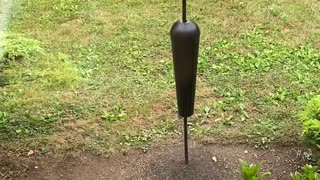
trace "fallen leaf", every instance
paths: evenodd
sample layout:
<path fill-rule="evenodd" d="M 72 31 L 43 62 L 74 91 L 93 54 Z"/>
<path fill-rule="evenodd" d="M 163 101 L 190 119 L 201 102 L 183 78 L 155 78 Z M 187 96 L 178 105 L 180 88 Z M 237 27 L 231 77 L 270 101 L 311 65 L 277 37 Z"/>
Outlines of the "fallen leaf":
<path fill-rule="evenodd" d="M 217 162 L 217 158 L 214 156 L 213 155 L 212 160 L 215 162 Z"/>
<path fill-rule="evenodd" d="M 32 150 L 31 150 L 26 154 L 29 156 L 31 156 L 35 154 L 36 153 Z"/>

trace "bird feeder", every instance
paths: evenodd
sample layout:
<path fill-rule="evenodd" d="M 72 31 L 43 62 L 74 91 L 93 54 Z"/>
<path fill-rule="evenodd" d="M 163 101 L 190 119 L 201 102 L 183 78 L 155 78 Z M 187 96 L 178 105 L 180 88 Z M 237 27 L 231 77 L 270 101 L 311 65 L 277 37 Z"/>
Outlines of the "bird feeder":
<path fill-rule="evenodd" d="M 180 116 L 184 117 L 184 132 L 185 154 L 185 161 L 188 165 L 188 141 L 187 118 L 194 114 L 194 109 L 195 91 L 196 85 L 196 81 L 197 67 L 199 47 L 200 34 L 200 30 L 197 24 L 194 22 L 187 20 L 186 13 L 186 0 L 182 0 L 182 19 L 174 23 L 170 31 L 171 40 L 173 57 L 174 69 L 176 88 L 176 93 L 178 108 L 178 112 Z"/>

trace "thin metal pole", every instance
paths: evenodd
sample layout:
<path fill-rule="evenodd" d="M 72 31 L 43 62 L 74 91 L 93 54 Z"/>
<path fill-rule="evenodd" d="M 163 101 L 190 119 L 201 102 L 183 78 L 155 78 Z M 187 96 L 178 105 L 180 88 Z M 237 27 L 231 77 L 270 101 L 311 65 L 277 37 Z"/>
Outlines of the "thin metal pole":
<path fill-rule="evenodd" d="M 183 22 L 187 22 L 186 11 L 186 0 L 182 0 L 182 18 Z"/>
<path fill-rule="evenodd" d="M 187 117 L 184 117 L 184 138 L 185 152 L 185 163 L 188 164 L 188 132 L 187 121 Z"/>

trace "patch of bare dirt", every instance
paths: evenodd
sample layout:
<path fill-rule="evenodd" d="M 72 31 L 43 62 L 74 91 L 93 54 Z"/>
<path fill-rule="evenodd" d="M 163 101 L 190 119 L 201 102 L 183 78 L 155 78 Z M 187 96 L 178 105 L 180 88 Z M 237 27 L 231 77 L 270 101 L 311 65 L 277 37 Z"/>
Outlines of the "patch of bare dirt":
<path fill-rule="evenodd" d="M 189 153 L 190 157 L 190 161 L 189 165 L 184 165 L 183 144 L 175 142 L 169 142 L 160 146 L 154 145 L 145 153 L 138 150 L 132 150 L 126 153 L 115 153 L 109 157 L 97 156 L 88 153 L 70 154 L 58 157 L 48 156 L 39 156 L 35 155 L 28 158 L 9 159 L 0 156 L 0 173 L 0 179 L 35 180 L 96 180 L 100 179 L 105 180 L 189 180 L 227 180 L 240 179 L 239 168 L 239 158 L 251 163 L 263 162 L 263 171 L 270 171 L 273 175 L 268 179 L 275 179 L 284 180 L 289 179 L 289 174 L 297 169 L 304 164 L 303 157 L 304 148 L 291 146 L 270 148 L 265 150 L 252 148 L 245 145 L 221 145 L 217 144 L 205 145 L 191 141 Z"/>

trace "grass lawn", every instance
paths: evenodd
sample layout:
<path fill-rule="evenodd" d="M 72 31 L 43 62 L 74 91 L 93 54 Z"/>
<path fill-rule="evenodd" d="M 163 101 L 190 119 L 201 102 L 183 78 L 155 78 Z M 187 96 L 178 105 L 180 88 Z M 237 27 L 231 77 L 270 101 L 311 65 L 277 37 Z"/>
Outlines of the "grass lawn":
<path fill-rule="evenodd" d="M 6 47 L 0 66 L 0 149 L 10 154 L 24 153 L 33 148 L 39 152 L 74 150 L 84 150 L 99 154 L 136 147 L 146 148 L 150 142 L 162 138 L 174 138 L 180 134 L 182 121 L 176 118 L 177 111 L 169 31 L 173 23 L 180 18 L 180 1 L 162 0 L 22 0 L 15 4 L 8 29 Z M 320 93 L 320 0 L 259 0 L 253 1 L 223 0 L 189 0 L 188 5 L 188 18 L 197 22 L 201 30 L 200 54 L 199 58 L 195 113 L 190 122 L 191 137 L 200 142 L 213 141 L 223 143 L 238 142 L 263 147 L 273 144 L 289 144 L 302 142 L 301 134 L 302 126 L 297 115 L 309 99 Z"/>

